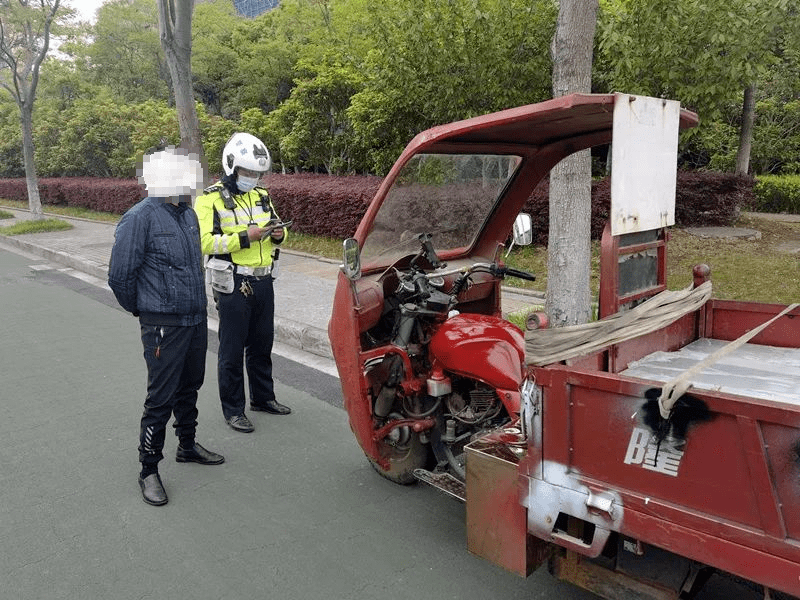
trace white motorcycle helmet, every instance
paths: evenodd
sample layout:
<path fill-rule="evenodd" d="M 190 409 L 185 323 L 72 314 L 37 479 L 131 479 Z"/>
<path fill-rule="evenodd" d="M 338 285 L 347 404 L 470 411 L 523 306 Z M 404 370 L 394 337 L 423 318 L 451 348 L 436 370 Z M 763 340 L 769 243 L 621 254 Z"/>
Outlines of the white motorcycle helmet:
<path fill-rule="evenodd" d="M 250 133 L 238 132 L 232 135 L 223 149 L 222 164 L 225 174 L 230 175 L 236 172 L 237 167 L 251 171 L 262 173 L 269 171 L 271 164 L 271 158 L 265 144 Z M 258 182 L 258 177 L 253 178 L 237 175 L 237 186 L 243 191 L 249 191 Z"/>

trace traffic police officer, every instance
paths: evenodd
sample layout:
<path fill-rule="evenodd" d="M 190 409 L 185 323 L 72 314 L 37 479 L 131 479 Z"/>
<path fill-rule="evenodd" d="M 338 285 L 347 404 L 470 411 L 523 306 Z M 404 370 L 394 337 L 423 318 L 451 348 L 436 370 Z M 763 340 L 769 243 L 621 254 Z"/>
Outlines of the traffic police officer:
<path fill-rule="evenodd" d="M 240 132 L 232 135 L 223 150 L 222 164 L 225 175 L 219 182 L 204 190 L 204 195 L 198 197 L 194 206 L 199 222 L 202 252 L 210 257 L 205 267 L 211 283 L 219 317 L 218 384 L 224 420 L 236 431 L 251 432 L 254 426 L 245 413 L 244 367 L 247 371 L 251 409 L 279 415 L 289 414 L 291 409 L 275 401 L 271 356 L 274 334 L 273 248 L 285 240 L 286 230 L 276 213 L 266 189 L 259 187 L 259 177 L 270 169 L 271 158 L 263 142 L 251 134 Z"/>

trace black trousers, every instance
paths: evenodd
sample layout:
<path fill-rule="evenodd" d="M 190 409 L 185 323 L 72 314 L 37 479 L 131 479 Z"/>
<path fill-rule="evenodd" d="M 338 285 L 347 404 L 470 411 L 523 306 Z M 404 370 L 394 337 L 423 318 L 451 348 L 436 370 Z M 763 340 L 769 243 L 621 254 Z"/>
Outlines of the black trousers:
<path fill-rule="evenodd" d="M 162 458 L 167 423 L 173 414 L 175 432 L 184 448 L 194 443 L 198 412 L 196 407 L 199 389 L 204 381 L 207 344 L 207 323 L 204 319 L 199 325 L 191 326 L 141 325 L 141 335 L 148 374 L 147 392 L 141 424 L 139 451 L 140 463 L 155 466 Z"/>
<path fill-rule="evenodd" d="M 262 404 L 275 399 L 271 357 L 274 335 L 274 292 L 272 276 L 258 277 L 244 276 L 236 274 L 234 278 L 234 290 L 231 294 L 214 293 L 219 316 L 219 333 L 218 368 L 219 392 L 223 414 L 226 419 L 236 415 L 244 414 L 246 400 L 244 388 L 244 368 L 246 367 L 251 404 Z M 246 296 L 241 289 L 244 280 L 248 285 L 250 291 Z"/>

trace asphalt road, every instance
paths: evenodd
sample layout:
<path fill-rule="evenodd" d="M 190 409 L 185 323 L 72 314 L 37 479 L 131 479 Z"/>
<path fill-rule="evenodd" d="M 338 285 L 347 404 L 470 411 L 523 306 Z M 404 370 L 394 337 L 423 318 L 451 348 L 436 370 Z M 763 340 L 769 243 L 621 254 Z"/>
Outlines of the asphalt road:
<path fill-rule="evenodd" d="M 214 467 L 174 462 L 175 437 L 169 431 L 161 473 L 171 502 L 160 508 L 142 502 L 137 483 L 137 438 L 146 381 L 137 321 L 108 303 L 109 292 L 37 260 L 0 250 L 0 317 L 2 321 L 0 432 L 0 584 L 3 599 L 251 599 L 299 600 L 548 598 L 589 599 L 593 596 L 554 580 L 543 570 L 523 581 L 466 552 L 463 506 L 427 487 L 399 487 L 378 477 L 368 466 L 349 429 L 344 411 L 320 397 L 330 386 L 330 376 L 276 367 L 278 395 L 295 410 L 289 417 L 252 414 L 257 430 L 252 435 L 233 432 L 223 421 L 216 396 L 215 353 L 208 353 L 206 382 L 200 393 L 198 441 L 226 456 L 226 464 Z M 291 387 L 281 377 L 305 379 L 308 385 Z"/>
<path fill-rule="evenodd" d="M 314 600 L 541 599 L 592 600 L 595 596 L 552 578 L 543 567 L 525 581 L 467 553 L 463 506 L 428 487 L 393 485 L 372 472 L 349 430 L 337 378 L 290 360 L 275 356 L 276 388 L 280 399 L 295 410 L 288 418 L 252 413 L 257 429 L 253 434 L 235 433 L 224 424 L 216 395 L 216 345 L 212 331 L 205 384 L 200 393 L 198 441 L 227 458 L 220 467 L 177 463 L 172 458 L 177 439 L 169 432 L 161 472 L 171 502 L 162 508 L 144 504 L 137 485 L 137 440 L 146 376 L 136 319 L 119 310 L 110 291 L 45 261 L 0 250 L 0 457 L 0 597 L 18 600 L 234 599 Z M 717 580 L 700 595 L 701 600 L 756 598 Z"/>

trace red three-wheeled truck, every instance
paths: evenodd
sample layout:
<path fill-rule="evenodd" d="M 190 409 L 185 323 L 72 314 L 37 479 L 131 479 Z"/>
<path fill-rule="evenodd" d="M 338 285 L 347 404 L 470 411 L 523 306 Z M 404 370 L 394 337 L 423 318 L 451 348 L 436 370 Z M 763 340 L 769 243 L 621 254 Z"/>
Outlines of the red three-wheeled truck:
<path fill-rule="evenodd" d="M 674 216 L 678 130 L 696 125 L 698 118 L 674 101 L 621 94 L 568 96 L 437 127 L 415 136 L 383 182 L 352 239 L 346 240 L 329 332 L 352 431 L 371 465 L 384 477 L 401 484 L 424 481 L 465 502 L 468 550 L 524 577 L 545 563 L 553 574 L 606 598 L 691 598 L 712 575 L 723 575 L 768 598 L 800 594 L 800 307 L 713 299 L 710 269 L 698 263 L 691 287 L 668 291 L 665 282 L 666 246 Z M 507 267 L 503 259 L 510 244 L 530 243 L 530 219 L 519 212 L 537 184 L 564 156 L 596 146 L 610 147 L 612 206 L 601 244 L 601 279 L 597 319 L 585 325 L 549 328 L 544 314 L 532 314 L 525 332 L 502 318 L 502 281 L 509 276 L 533 280 L 535 275 Z"/>

